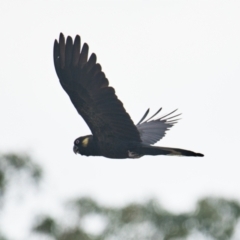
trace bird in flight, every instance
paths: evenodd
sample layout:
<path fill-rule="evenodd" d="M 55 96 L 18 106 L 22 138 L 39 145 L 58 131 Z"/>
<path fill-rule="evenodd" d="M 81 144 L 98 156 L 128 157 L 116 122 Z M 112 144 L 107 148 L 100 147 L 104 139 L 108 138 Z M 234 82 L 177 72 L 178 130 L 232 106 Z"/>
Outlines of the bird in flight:
<path fill-rule="evenodd" d="M 78 138 L 74 141 L 73 151 L 82 155 L 89 156 L 103 156 L 109 158 L 121 159 L 130 158 L 138 158 L 147 155 L 165 155 L 188 156 L 204 156 L 203 154 L 183 149 L 155 146 L 151 146 L 165 136 L 166 131 L 174 125 L 178 119 L 175 118 L 181 114 L 173 115 L 176 110 L 160 118 L 152 119 L 162 110 L 160 109 L 151 117 L 146 120 L 149 110 L 149 108 L 140 121 L 135 125 L 129 115 L 124 108 L 123 104 L 116 95 L 114 88 L 109 86 L 109 82 L 104 73 L 101 66 L 97 61 L 96 55 L 93 52 L 88 59 L 89 46 L 85 43 L 82 46 L 80 35 L 76 36 L 74 42 L 69 35 L 66 40 L 64 36 L 61 32 L 59 41 L 55 40 L 53 53 L 55 69 L 61 85 L 70 98 L 77 111 L 82 117 L 90 128 L 92 135 L 83 136 Z"/>

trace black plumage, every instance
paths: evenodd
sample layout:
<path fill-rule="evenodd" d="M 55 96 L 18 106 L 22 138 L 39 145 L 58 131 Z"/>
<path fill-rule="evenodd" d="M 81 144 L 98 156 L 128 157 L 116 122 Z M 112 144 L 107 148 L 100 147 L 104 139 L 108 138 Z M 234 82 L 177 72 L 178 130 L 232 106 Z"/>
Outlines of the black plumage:
<path fill-rule="evenodd" d="M 61 32 L 59 41 L 55 40 L 54 45 L 54 63 L 56 72 L 63 88 L 67 93 L 76 109 L 83 118 L 91 130 L 92 135 L 85 136 L 78 138 L 74 141 L 74 145 L 73 149 L 75 153 L 79 153 L 88 156 L 102 156 L 110 158 L 137 158 L 146 155 L 172 155 L 195 156 L 203 156 L 202 154 L 182 149 L 169 148 L 150 146 L 159 140 L 164 136 L 166 131 L 177 121 L 177 115 L 166 118 L 167 116 L 154 120 L 151 120 L 153 116 L 143 123 L 149 111 L 149 109 L 145 114 L 139 123 L 135 125 L 124 108 L 122 102 L 117 98 L 114 88 L 110 87 L 108 80 L 102 70 L 101 65 L 97 63 L 96 55 L 93 52 L 88 59 L 88 53 L 89 47 L 85 42 L 81 48 L 81 41 L 80 36 L 76 36 L 74 41 L 68 36 L 66 42 L 63 34 Z M 154 116 L 161 110 L 160 109 Z"/>

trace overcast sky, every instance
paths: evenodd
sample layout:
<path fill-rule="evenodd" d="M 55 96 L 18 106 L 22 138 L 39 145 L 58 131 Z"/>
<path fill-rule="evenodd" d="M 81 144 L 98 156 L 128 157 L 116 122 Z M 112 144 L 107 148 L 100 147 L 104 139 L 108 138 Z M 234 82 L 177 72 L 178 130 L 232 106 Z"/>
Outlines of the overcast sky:
<path fill-rule="evenodd" d="M 239 90 L 240 70 L 240 1 L 167 1 L 46 1 L 2 1 L 0 9 L 1 42 L 0 47 L 0 105 L 1 113 L 0 136 L 0 152 L 21 151 L 30 153 L 44 168 L 45 176 L 42 188 L 46 195 L 31 196 L 26 204 L 30 212 L 37 212 L 36 206 L 43 211 L 57 212 L 56 201 L 78 196 L 92 196 L 102 203 L 117 206 L 133 201 L 141 202 L 151 197 L 157 198 L 163 206 L 170 210 L 180 212 L 192 209 L 198 198 L 206 196 L 218 196 L 240 200 L 239 184 L 240 180 L 239 148 L 240 138 Z M 94 52 L 106 75 L 134 122 L 139 121 L 147 108 L 151 108 L 152 113 L 163 106 L 162 114 L 166 114 L 177 108 L 182 118 L 157 145 L 162 146 L 183 148 L 206 154 L 204 158 L 157 156 L 150 156 L 132 160 L 116 160 L 99 157 L 86 157 L 74 154 L 72 150 L 74 138 L 91 133 L 84 121 L 77 113 L 65 92 L 60 85 L 54 69 L 52 53 L 54 39 L 58 38 L 60 32 L 73 37 L 77 34 L 90 45 L 90 52 Z M 20 220 L 10 214 L 6 221 L 6 229 L 10 230 L 8 223 Z M 19 216 L 27 211 L 23 210 L 16 210 Z M 22 226 L 14 232 L 19 236 Z"/>

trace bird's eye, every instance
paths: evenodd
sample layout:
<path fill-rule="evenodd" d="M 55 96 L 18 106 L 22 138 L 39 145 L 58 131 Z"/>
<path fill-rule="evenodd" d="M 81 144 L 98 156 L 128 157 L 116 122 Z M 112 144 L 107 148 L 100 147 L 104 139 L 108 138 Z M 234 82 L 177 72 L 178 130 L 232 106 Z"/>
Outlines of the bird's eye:
<path fill-rule="evenodd" d="M 79 140 L 77 140 L 76 139 L 75 144 L 79 144 Z"/>

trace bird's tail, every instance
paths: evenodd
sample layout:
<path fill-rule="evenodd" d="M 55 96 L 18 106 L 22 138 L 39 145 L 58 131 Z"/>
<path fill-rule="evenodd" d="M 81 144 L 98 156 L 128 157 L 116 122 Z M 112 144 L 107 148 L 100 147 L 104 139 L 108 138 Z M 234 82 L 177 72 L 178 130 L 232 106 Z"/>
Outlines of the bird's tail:
<path fill-rule="evenodd" d="M 174 148 L 162 147 L 154 146 L 150 146 L 144 145 L 146 146 L 142 146 L 141 151 L 142 154 L 145 155 L 167 155 L 184 156 L 188 156 L 203 157 L 204 155 L 200 153 L 195 153 L 195 152 L 183 149 Z"/>

